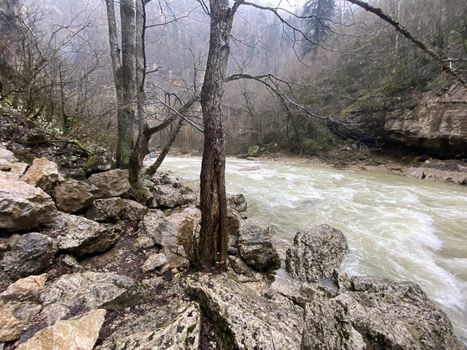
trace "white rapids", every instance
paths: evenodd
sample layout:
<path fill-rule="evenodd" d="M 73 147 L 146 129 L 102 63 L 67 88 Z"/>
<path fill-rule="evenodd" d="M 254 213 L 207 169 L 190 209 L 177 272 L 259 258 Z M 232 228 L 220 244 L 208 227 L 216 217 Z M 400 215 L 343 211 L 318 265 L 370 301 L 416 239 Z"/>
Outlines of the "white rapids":
<path fill-rule="evenodd" d="M 343 270 L 352 275 L 375 275 L 388 277 L 398 281 L 410 280 L 419 283 L 425 292 L 446 312 L 453 323 L 457 333 L 467 344 L 467 187 L 407 178 L 391 174 L 367 171 L 351 171 L 283 161 L 227 159 L 227 191 L 233 193 L 243 193 L 248 201 L 248 216 L 274 226 L 280 234 L 278 238 L 283 249 L 290 245 L 296 232 L 300 230 L 307 230 L 317 224 L 328 223 L 341 230 L 347 236 L 350 252 L 343 265 Z M 167 157 L 162 167 L 195 184 L 199 181 L 200 158 Z"/>

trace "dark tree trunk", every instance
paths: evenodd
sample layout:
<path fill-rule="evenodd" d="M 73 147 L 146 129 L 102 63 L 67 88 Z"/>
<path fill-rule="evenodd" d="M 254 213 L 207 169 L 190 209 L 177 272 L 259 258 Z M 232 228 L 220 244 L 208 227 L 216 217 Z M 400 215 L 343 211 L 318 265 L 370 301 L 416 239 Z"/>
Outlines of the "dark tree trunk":
<path fill-rule="evenodd" d="M 227 246 L 228 236 L 226 229 L 227 206 L 226 201 L 224 139 L 222 117 L 222 102 L 226 72 L 230 50 L 229 42 L 234 11 L 229 7 L 229 0 L 210 0 L 210 13 L 211 17 L 210 30 L 210 43 L 206 71 L 201 96 L 201 104 L 203 113 L 204 135 L 204 146 L 200 179 L 201 189 L 201 200 L 200 204 L 202 213 L 200 237 L 197 249 L 197 254 L 195 263 L 205 268 L 221 267 L 225 265 L 227 254 Z"/>

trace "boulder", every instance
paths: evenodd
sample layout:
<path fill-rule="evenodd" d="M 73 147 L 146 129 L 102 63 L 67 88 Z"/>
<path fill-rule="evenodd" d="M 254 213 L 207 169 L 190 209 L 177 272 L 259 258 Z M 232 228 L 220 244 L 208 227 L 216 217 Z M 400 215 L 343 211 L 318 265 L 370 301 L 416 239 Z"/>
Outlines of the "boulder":
<path fill-rule="evenodd" d="M 0 165 L 6 163 L 13 163 L 18 161 L 18 159 L 14 156 L 13 152 L 9 151 L 6 147 L 1 144 L 0 145 Z"/>
<path fill-rule="evenodd" d="M 166 173 L 157 172 L 152 179 L 154 184 L 153 192 L 154 194 L 153 207 L 168 208 L 173 208 L 196 203 L 197 197 L 193 190 L 189 187 L 182 184 L 180 179 L 173 177 Z"/>
<path fill-rule="evenodd" d="M 9 286 L 7 290 L 0 294 L 0 342 L 16 340 L 25 329 L 29 327 L 32 320 L 40 311 L 41 307 L 37 302 L 37 298 L 39 293 L 44 287 L 46 280 L 46 275 L 31 276 L 17 281 L 13 284 Z"/>
<path fill-rule="evenodd" d="M 47 350 L 51 349 L 56 350 L 92 350 L 96 342 L 105 319 L 106 311 L 102 309 L 98 309 L 90 312 L 78 318 L 64 321 L 59 321 L 52 326 L 41 330 L 28 340 L 17 347 L 17 350 Z"/>
<path fill-rule="evenodd" d="M 116 222 L 121 220 L 140 221 L 146 214 L 148 212 L 148 208 L 141 204 L 132 200 L 119 198 L 110 198 L 106 199 L 96 199 L 86 213 L 86 217 L 92 220 L 100 222 Z"/>
<path fill-rule="evenodd" d="M 53 240 L 49 237 L 39 233 L 28 233 L 23 235 L 14 235 L 9 238 L 4 240 L 4 250 L 0 255 L 0 269 L 6 273 L 10 279 L 14 281 L 20 278 L 33 274 L 42 273 L 50 267 L 53 261 L 57 249 Z"/>
<path fill-rule="evenodd" d="M 109 338 L 105 339 L 103 343 L 95 348 L 97 350 L 121 350 L 128 349 L 141 350 L 152 349 L 177 350 L 181 349 L 186 350 L 195 350 L 199 349 L 199 342 L 201 326 L 201 316 L 198 304 L 191 302 L 183 302 L 174 305 L 170 305 L 162 308 L 158 307 L 147 311 L 141 316 L 132 316 L 126 317 L 124 325 L 114 330 Z"/>
<path fill-rule="evenodd" d="M 320 225 L 315 227 L 310 232 L 297 233 L 295 237 L 293 246 L 287 250 L 286 257 L 286 270 L 294 277 L 303 282 L 317 282 L 322 279 L 331 278 L 333 269 L 339 269 L 343 259 L 348 250 L 347 242 L 345 237 L 342 232 L 328 225 Z"/>
<path fill-rule="evenodd" d="M 91 192 L 93 190 L 93 186 L 91 186 L 85 182 L 71 179 L 63 182 L 57 185 L 54 192 L 54 197 L 57 208 L 61 211 L 69 213 L 73 213 L 78 212 L 83 210 L 91 205 L 93 200 L 93 196 Z"/>
<path fill-rule="evenodd" d="M 151 254 L 142 265 L 142 270 L 145 272 L 149 272 L 161 267 L 165 264 L 166 264 L 168 260 L 164 253 L 160 253 L 158 254 Z"/>
<path fill-rule="evenodd" d="M 216 328 L 223 342 L 223 349 L 260 349 L 264 350 L 285 349 L 300 349 L 301 338 L 303 325 L 303 313 L 300 307 L 294 306 L 292 302 L 284 298 L 280 300 L 268 299 L 249 287 L 236 281 L 233 277 L 225 273 L 221 274 L 198 274 L 191 274 L 187 279 L 187 292 L 200 302 L 207 316 Z"/>
<path fill-rule="evenodd" d="M 56 280 L 43 291 L 40 296 L 43 306 L 40 316 L 50 325 L 61 319 L 65 319 L 91 310 L 97 309 L 114 300 L 125 295 L 134 287 L 135 283 L 131 278 L 114 273 L 94 272 L 79 273 L 63 275 Z"/>
<path fill-rule="evenodd" d="M 5 162 L 7 163 L 0 163 L 0 178 L 6 180 L 20 180 L 22 176 L 28 167 L 29 166 L 27 163 L 17 162 L 11 163 Z"/>
<path fill-rule="evenodd" d="M 228 194 L 227 197 L 227 203 L 229 207 L 235 210 L 240 213 L 248 211 L 247 210 L 247 203 L 245 198 L 243 194 Z"/>
<path fill-rule="evenodd" d="M 80 216 L 63 213 L 60 213 L 54 223 L 50 225 L 47 234 L 57 239 L 59 250 L 73 253 L 82 256 L 88 254 L 103 252 L 110 248 L 117 242 L 120 237 L 120 233 L 118 229 L 108 227 L 104 225 Z"/>
<path fill-rule="evenodd" d="M 452 325 L 445 314 L 434 305 L 418 285 L 412 282 L 396 283 L 387 279 L 372 277 L 354 277 L 351 281 L 352 287 L 348 292 L 342 293 L 332 300 L 346 313 L 345 318 L 360 335 L 368 349 L 379 349 L 448 350 L 461 350 L 465 348 L 454 334 Z"/>
<path fill-rule="evenodd" d="M 305 327 L 302 339 L 301 350 L 339 350 L 343 349 L 354 350 L 366 350 L 367 347 L 362 337 L 351 324 L 343 306 L 338 303 L 334 300 L 330 300 L 324 297 L 316 296 L 312 301 L 306 304 L 304 321 Z"/>
<path fill-rule="evenodd" d="M 62 180 L 62 178 L 59 173 L 57 164 L 48 160 L 46 157 L 34 159 L 32 164 L 23 176 L 22 176 L 21 180 L 35 187 L 39 187 L 45 191 L 50 192 L 58 182 Z"/>
<path fill-rule="evenodd" d="M 122 195 L 126 193 L 131 188 L 128 177 L 128 170 L 113 169 L 108 171 L 91 175 L 88 179 L 88 182 L 95 186 L 97 189 L 94 194 L 95 198 L 106 198 L 117 197 Z"/>
<path fill-rule="evenodd" d="M 265 228 L 250 223 L 246 223 L 241 227 L 238 239 L 238 247 L 240 255 L 247 265 L 258 271 L 265 272 L 270 272 L 276 270 L 280 267 L 281 263 L 280 257 L 272 242 L 271 238 L 275 233 L 272 227 L 268 226 Z"/>
<path fill-rule="evenodd" d="M 0 229 L 6 229 L 10 231 L 19 231 L 34 228 L 41 224 L 49 223 L 54 219 L 56 212 L 56 208 L 54 203 L 50 196 L 41 189 L 32 186 L 21 181 L 16 181 L 12 180 L 8 181 L 0 179 Z"/>
<path fill-rule="evenodd" d="M 171 214 L 170 216 L 162 217 L 159 212 L 149 212 L 143 221 L 143 228 L 146 234 L 152 238 L 156 244 L 163 247 L 162 251 L 167 257 L 169 268 L 176 268 L 187 264 L 187 255 L 191 252 L 193 239 L 198 233 L 201 216 L 200 210 L 193 208 L 186 208 L 180 212 Z"/>

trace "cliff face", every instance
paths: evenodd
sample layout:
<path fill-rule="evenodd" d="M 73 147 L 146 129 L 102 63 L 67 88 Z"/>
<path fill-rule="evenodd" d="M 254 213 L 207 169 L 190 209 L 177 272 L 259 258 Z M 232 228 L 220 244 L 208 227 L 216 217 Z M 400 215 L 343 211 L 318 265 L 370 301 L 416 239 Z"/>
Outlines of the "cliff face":
<path fill-rule="evenodd" d="M 422 95 L 420 99 L 411 105 L 389 111 L 385 113 L 383 129 L 384 133 L 383 138 L 390 141 L 401 143 L 407 146 L 423 149 L 430 153 L 446 157 L 463 156 L 467 154 L 467 88 L 460 85 L 455 85 L 441 93 L 428 92 Z"/>

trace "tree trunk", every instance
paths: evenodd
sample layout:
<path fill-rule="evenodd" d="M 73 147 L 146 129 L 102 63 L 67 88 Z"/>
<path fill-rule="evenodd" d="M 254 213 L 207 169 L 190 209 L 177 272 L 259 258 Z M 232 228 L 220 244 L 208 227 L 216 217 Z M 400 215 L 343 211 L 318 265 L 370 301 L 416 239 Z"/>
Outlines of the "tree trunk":
<path fill-rule="evenodd" d="M 228 236 L 226 229 L 227 206 L 226 201 L 224 140 L 222 118 L 222 99 L 224 92 L 224 85 L 230 49 L 229 42 L 234 11 L 229 7 L 229 0 L 210 0 L 210 13 L 211 17 L 210 30 L 210 43 L 204 82 L 201 94 L 201 104 L 203 113 L 204 135 L 204 146 L 200 179 L 201 191 L 201 200 L 200 204 L 202 213 L 200 237 L 197 249 L 197 259 L 195 263 L 205 268 L 220 267 L 224 266 L 226 261 Z"/>
<path fill-rule="evenodd" d="M 118 168 L 126 169 L 129 165 L 129 161 L 133 148 L 134 126 L 136 118 L 137 106 L 137 101 L 136 60 L 136 0 L 120 0 L 120 7 L 122 44 L 122 62 L 120 74 L 121 74 L 122 100 L 119 106 L 118 116 L 118 138 L 116 159 Z"/>

